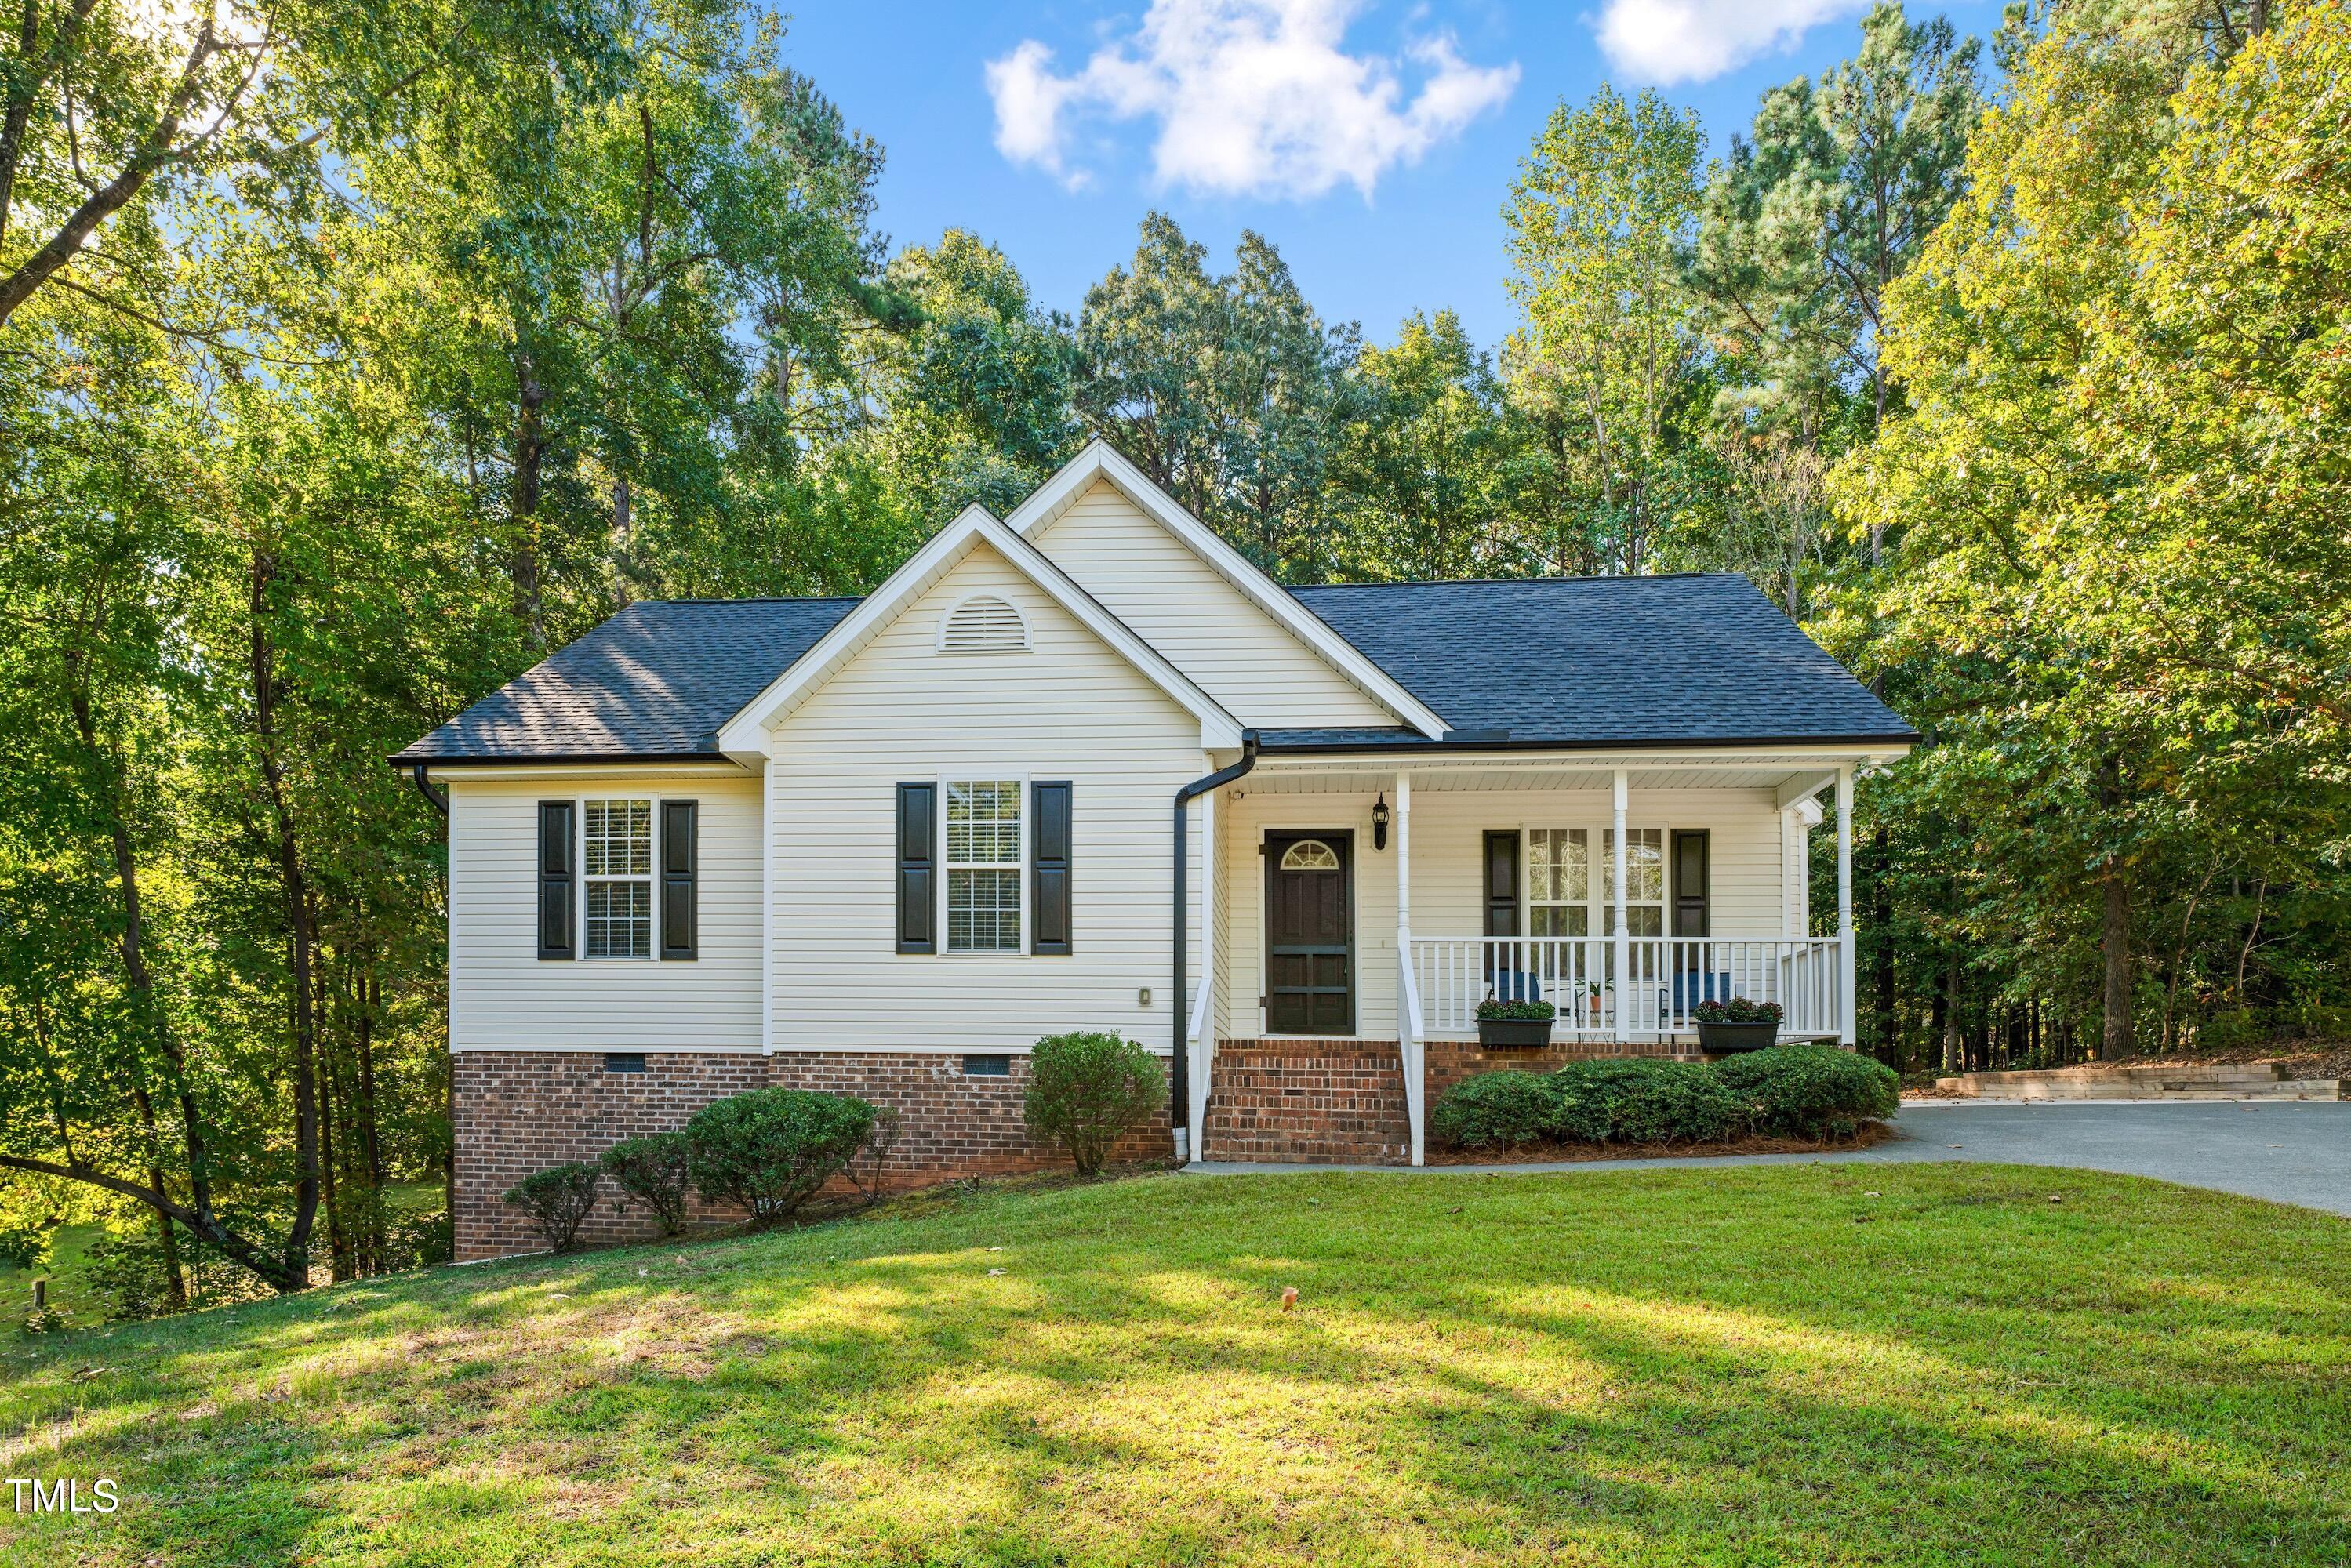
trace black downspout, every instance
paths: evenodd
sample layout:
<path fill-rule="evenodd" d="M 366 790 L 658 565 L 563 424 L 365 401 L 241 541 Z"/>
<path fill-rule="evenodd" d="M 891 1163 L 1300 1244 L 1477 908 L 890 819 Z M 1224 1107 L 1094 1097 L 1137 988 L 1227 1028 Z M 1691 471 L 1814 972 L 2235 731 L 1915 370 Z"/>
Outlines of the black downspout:
<path fill-rule="evenodd" d="M 412 776 L 418 790 L 444 820 L 448 815 L 448 801 L 445 790 L 435 787 L 429 781 L 429 764 L 420 762 L 413 766 Z"/>
<path fill-rule="evenodd" d="M 1259 749 L 1259 734 L 1250 728 L 1242 732 L 1242 755 L 1238 762 L 1183 786 L 1176 794 L 1174 805 L 1174 873 L 1173 894 L 1174 934 L 1173 1054 L 1171 1061 L 1171 1120 L 1176 1130 L 1189 1132 L 1187 977 L 1188 880 L 1188 805 L 1195 798 L 1223 787 L 1253 770 Z M 1199 1152 L 1187 1139 L 1186 1155 L 1196 1160 Z"/>

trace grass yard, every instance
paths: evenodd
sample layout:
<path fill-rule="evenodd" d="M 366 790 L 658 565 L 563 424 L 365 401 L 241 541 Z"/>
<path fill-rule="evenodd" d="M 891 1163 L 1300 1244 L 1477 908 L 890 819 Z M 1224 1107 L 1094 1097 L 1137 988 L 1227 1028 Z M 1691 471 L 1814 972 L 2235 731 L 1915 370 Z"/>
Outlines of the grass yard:
<path fill-rule="evenodd" d="M 1800 1166 L 1525 1176 L 1158 1176 L 1085 1188 L 918 1196 L 875 1216 L 777 1236 L 454 1270 L 179 1321 L 8 1343 L 0 1408 L 11 1476 L 118 1477 L 125 1505 L 108 1519 L 0 1515 L 0 1546 L 18 1563 L 442 1564 L 1029 1563 L 2342 1563 L 2351 1560 L 2351 1221 L 2126 1178 L 2001 1166 Z"/>

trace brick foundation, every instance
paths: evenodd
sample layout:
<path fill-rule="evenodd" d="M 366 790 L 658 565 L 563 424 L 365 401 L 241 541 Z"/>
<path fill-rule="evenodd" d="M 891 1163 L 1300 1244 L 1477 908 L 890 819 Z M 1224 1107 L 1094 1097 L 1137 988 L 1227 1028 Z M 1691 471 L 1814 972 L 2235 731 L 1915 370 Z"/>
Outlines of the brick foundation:
<path fill-rule="evenodd" d="M 1478 1072 L 1512 1069 L 1549 1071 L 1573 1061 L 1632 1057 L 1666 1057 L 1697 1061 L 1696 1049 L 1661 1040 L 1618 1042 L 1610 1039 L 1555 1037 L 1551 1044 L 1540 1050 L 1520 1049 L 1488 1051 L 1473 1040 L 1430 1040 L 1426 1045 L 1428 1103 L 1459 1082 Z"/>
<path fill-rule="evenodd" d="M 593 1161 L 621 1138 L 681 1128 L 696 1111 L 718 1098 L 773 1084 L 847 1093 L 900 1111 L 904 1130 L 883 1172 L 884 1186 L 911 1186 L 958 1176 L 1010 1174 L 1060 1166 L 1067 1155 L 1031 1140 L 1021 1116 L 1029 1061 L 1015 1054 L 1009 1076 L 965 1076 L 959 1052 L 812 1052 L 767 1056 L 755 1052 L 647 1052 L 644 1073 L 608 1072 L 603 1052 L 459 1051 L 454 1054 L 456 1258 L 465 1260 L 540 1249 L 545 1245 L 500 1196 L 524 1176 L 569 1161 Z M 657 1228 L 639 1206 L 616 1207 L 609 1181 L 582 1236 L 591 1245 L 652 1239 Z M 1173 1148 L 1165 1115 L 1123 1141 L 1113 1155 L 1121 1162 L 1166 1159 Z M 695 1218 L 728 1222 L 740 1215 L 703 1207 L 696 1199 Z"/>
<path fill-rule="evenodd" d="M 1399 1047 L 1395 1041 L 1228 1040 L 1217 1044 L 1202 1142 L 1202 1156 L 1207 1159 L 1295 1163 L 1404 1163 L 1409 1159 L 1409 1125 Z"/>

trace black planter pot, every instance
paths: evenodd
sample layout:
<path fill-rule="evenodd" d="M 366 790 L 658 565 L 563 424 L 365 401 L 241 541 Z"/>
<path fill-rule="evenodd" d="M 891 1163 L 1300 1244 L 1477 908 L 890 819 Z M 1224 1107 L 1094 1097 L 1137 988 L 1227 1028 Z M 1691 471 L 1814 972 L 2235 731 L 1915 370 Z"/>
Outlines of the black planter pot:
<path fill-rule="evenodd" d="M 1708 1053 L 1733 1053 L 1768 1049 L 1776 1044 L 1780 1026 L 1775 1022 L 1716 1022 L 1699 1021 L 1698 1025 L 1701 1051 Z"/>
<path fill-rule="evenodd" d="M 1554 1020 L 1494 1019 L 1479 1019 L 1478 1024 L 1479 1044 L 1486 1049 L 1542 1049 L 1550 1043 Z"/>

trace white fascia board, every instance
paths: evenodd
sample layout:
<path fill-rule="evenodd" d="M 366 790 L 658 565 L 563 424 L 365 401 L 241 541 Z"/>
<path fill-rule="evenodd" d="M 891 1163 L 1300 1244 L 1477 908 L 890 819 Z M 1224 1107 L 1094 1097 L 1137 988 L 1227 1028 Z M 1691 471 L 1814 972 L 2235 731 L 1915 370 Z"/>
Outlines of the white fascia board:
<path fill-rule="evenodd" d="M 1165 493 L 1155 482 L 1099 437 L 1029 497 L 1006 520 L 1007 526 L 1025 538 L 1059 517 L 1096 479 L 1107 480 L 1198 556 L 1251 601 L 1369 697 L 1420 733 L 1436 738 L 1446 733 L 1446 721 Z"/>
<path fill-rule="evenodd" d="M 717 739 L 721 751 L 738 759 L 767 757 L 768 731 L 978 544 L 987 542 L 1035 585 L 1199 720 L 1203 749 L 1239 747 L 1242 732 L 1239 722 L 1091 596 L 1039 550 L 977 505 L 968 507 L 722 727 Z"/>

